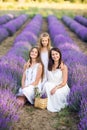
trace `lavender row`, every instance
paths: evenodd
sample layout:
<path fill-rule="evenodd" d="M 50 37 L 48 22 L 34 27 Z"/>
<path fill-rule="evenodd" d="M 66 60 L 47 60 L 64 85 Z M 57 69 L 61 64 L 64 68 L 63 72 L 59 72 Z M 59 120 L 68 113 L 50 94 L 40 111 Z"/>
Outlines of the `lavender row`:
<path fill-rule="evenodd" d="M 3 23 L 4 24 L 13 19 L 14 19 L 14 16 L 11 14 L 5 14 L 7 15 L 0 16 L 0 27 Z"/>
<path fill-rule="evenodd" d="M 16 42 L 12 48 L 6 55 L 7 56 L 2 57 L 0 60 L 0 78 L 1 76 L 0 81 L 0 95 L 2 95 L 2 97 L 0 99 L 0 127 L 2 130 L 6 129 L 6 128 L 10 130 L 11 129 L 13 128 L 11 127 L 13 123 L 13 122 L 18 120 L 18 115 L 21 114 L 17 112 L 19 112 L 19 106 L 16 105 L 16 99 L 12 93 L 15 93 L 20 86 L 21 84 L 21 78 L 23 71 L 23 66 L 26 61 L 25 62 L 26 56 L 28 59 L 29 49 L 31 48 L 31 44 L 29 42 L 23 41 L 18 41 L 20 42 Z M 41 30 L 37 31 L 37 26 L 39 25 L 34 26 L 34 24 L 35 24 L 32 19 L 31 23 L 32 22 L 33 22 L 32 26 L 36 27 L 35 28 L 37 36 L 40 32 L 40 31 Z M 27 25 L 26 28 L 27 30 Z M 9 124 L 10 122 L 10 126 Z M 39 19 L 38 20 L 39 22 Z M 33 34 L 33 31 L 32 32 Z M 9 89 L 11 90 L 8 90 Z M 9 118 L 6 118 L 7 117 Z"/>
<path fill-rule="evenodd" d="M 87 42 L 87 28 L 82 25 L 71 18 L 67 16 L 63 16 L 62 19 L 67 26 L 74 32 L 78 35 L 76 36 L 79 36 L 83 41 Z"/>
<path fill-rule="evenodd" d="M 0 42 L 1 42 L 6 38 L 9 36 L 12 36 L 24 23 L 28 18 L 28 16 L 24 14 L 23 14 L 20 16 L 15 19 L 14 19 L 3 25 L 2 26 L 1 28 L 0 26 Z"/>
<path fill-rule="evenodd" d="M 86 18 L 82 16 L 78 15 L 74 17 L 74 21 L 75 20 L 81 24 L 87 27 L 87 18 Z"/>
<path fill-rule="evenodd" d="M 10 21 L 4 25 L 2 26 L 7 29 L 10 35 L 13 35 L 24 23 L 28 18 L 28 15 L 24 14 L 23 14 L 19 16 L 15 19 Z"/>
<path fill-rule="evenodd" d="M 22 41 L 23 42 L 24 41 L 28 42 L 33 45 L 35 45 L 37 41 L 38 36 L 40 32 L 42 25 L 42 16 L 39 14 L 38 13 L 26 27 L 20 35 L 18 35 L 14 42 L 15 45 L 16 43 Z"/>
<path fill-rule="evenodd" d="M 64 37 L 67 37 L 67 41 L 68 39 L 71 43 L 73 41 L 70 41 L 70 40 L 67 33 L 66 32 L 63 26 L 60 21 L 58 21 L 56 17 L 53 15 L 49 15 L 47 19 L 48 19 L 48 24 L 49 22 L 48 26 L 49 32 L 51 36 L 52 41 L 56 40 L 55 39 L 55 35 L 56 36 L 60 35 L 60 37 L 62 33 Z M 50 23 L 50 21 L 51 21 L 51 22 Z M 50 28 L 52 29 L 49 29 Z M 57 30 L 57 28 L 58 28 L 58 29 Z"/>
<path fill-rule="evenodd" d="M 80 115 L 83 115 L 82 110 L 82 105 L 81 102 L 83 97 L 85 96 L 85 100 L 87 101 L 87 78 L 86 80 L 87 74 L 87 56 L 84 55 L 81 51 L 78 46 L 76 46 L 74 42 L 71 43 L 67 41 L 67 37 L 65 37 L 65 30 L 63 35 L 63 31 L 61 35 L 61 31 L 59 26 L 60 25 L 56 26 L 56 30 L 60 31 L 60 33 L 55 35 L 55 41 L 54 39 L 53 43 L 56 47 L 60 48 L 61 52 L 62 50 L 63 58 L 64 62 L 67 64 L 69 71 L 69 76 L 68 83 L 71 88 L 70 94 L 68 98 L 69 106 L 72 110 L 76 111 L 80 111 L 81 109 Z M 87 111 L 86 113 L 85 109 L 87 110 L 84 105 L 84 112 L 86 116 L 86 117 L 84 115 L 84 118 L 81 118 L 81 121 L 79 124 L 79 129 L 81 125 L 82 129 L 83 127 L 81 122 L 85 121 L 84 120 L 87 116 Z M 49 19 L 48 21 L 48 26 L 52 21 L 53 23 L 53 18 L 52 16 L 49 16 L 48 19 L 50 17 L 50 21 Z M 52 31 L 53 27 L 50 26 L 49 28 L 49 32 L 52 32 Z M 54 23 L 58 22 L 56 21 L 58 20 L 54 18 Z M 55 33 L 56 32 L 53 32 L 55 34 L 51 34 L 52 35 L 56 34 Z M 51 25 L 54 26 L 55 26 L 55 24 Z M 52 17 L 52 20 L 51 18 Z"/>

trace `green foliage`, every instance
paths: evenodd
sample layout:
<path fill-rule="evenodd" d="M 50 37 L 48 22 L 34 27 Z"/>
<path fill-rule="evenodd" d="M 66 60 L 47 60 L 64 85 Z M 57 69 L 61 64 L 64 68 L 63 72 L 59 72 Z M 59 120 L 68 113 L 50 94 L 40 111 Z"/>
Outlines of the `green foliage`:
<path fill-rule="evenodd" d="M 82 1 L 80 0 L 70 0 L 70 2 L 75 3 L 80 3 Z"/>
<path fill-rule="evenodd" d="M 36 85 L 34 89 L 35 93 L 35 98 L 40 98 L 40 94 L 39 90 L 37 86 Z"/>
<path fill-rule="evenodd" d="M 78 124 L 78 120 L 79 121 L 77 113 L 75 113 L 71 111 L 70 110 L 67 106 L 66 108 L 62 109 L 61 111 L 57 113 L 53 120 L 55 119 L 56 121 L 55 126 L 54 124 L 55 129 L 60 130 L 77 130 L 77 126 L 73 125 L 76 124 Z"/>

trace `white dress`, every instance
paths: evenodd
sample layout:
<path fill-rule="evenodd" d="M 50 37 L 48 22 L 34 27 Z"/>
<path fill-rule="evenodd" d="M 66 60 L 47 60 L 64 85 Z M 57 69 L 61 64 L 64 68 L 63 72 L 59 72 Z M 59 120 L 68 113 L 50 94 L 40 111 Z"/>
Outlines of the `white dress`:
<path fill-rule="evenodd" d="M 52 89 L 53 88 L 57 85 L 59 85 L 62 81 L 62 73 L 61 69 L 57 69 L 54 71 L 48 71 L 48 75 L 47 78 L 48 76 L 48 81 L 46 82 L 44 86 L 46 90 L 47 96 L 48 98 L 47 109 L 52 112 L 58 112 L 63 108 L 68 105 L 67 101 L 67 97 L 70 91 L 70 89 L 67 84 L 63 87 L 58 89 L 52 96 L 50 93 L 50 92 Z"/>
<path fill-rule="evenodd" d="M 44 75 L 42 83 L 42 90 L 43 88 L 44 83 L 47 81 L 47 76 L 48 64 L 48 51 L 44 52 L 41 52 L 41 59 L 44 66 Z"/>
<path fill-rule="evenodd" d="M 29 84 L 31 84 L 35 81 L 38 67 L 39 63 L 38 63 L 33 66 L 27 69 L 26 70 L 25 72 L 26 76 L 25 85 L 26 87 L 22 89 L 21 87 L 19 90 L 19 91 L 18 95 L 21 96 L 25 95 L 25 96 L 31 104 L 34 104 L 34 100 L 35 96 L 34 89 L 35 86 Z M 41 80 L 40 80 L 37 86 L 38 86 L 40 93 L 41 91 Z"/>

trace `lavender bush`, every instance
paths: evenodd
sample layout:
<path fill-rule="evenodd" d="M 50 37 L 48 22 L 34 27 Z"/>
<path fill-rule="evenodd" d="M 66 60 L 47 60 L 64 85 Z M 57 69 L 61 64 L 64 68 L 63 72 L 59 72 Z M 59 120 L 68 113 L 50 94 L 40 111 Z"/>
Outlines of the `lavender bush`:
<path fill-rule="evenodd" d="M 0 43 L 6 38 L 9 36 L 9 32 L 4 28 L 0 27 Z"/>
<path fill-rule="evenodd" d="M 87 130 L 87 91 L 86 89 L 83 99 L 81 100 L 80 113 L 79 111 L 80 122 L 78 126 L 78 129 L 81 130 Z"/>
<path fill-rule="evenodd" d="M 0 16 L 0 25 L 4 24 L 13 19 L 14 19 L 14 16 L 11 14 L 5 14 L 7 15 Z"/>
<path fill-rule="evenodd" d="M 22 57 L 18 57 L 13 55 L 12 56 L 11 58 L 9 54 L 8 56 L 6 56 L 1 59 L 0 66 L 0 76 L 1 74 L 0 82 L 0 86 L 3 87 L 3 85 L 6 89 L 7 88 L 9 87 L 14 93 L 19 87 L 20 85 L 21 87 L 21 78 L 23 70 L 23 66 L 25 62 L 25 61 Z M 5 80 L 6 81 L 3 80 L 4 78 Z"/>
<path fill-rule="evenodd" d="M 84 17 L 80 15 L 78 15 L 74 17 L 74 21 L 75 20 L 81 24 L 87 27 L 87 18 Z"/>
<path fill-rule="evenodd" d="M 18 35 L 16 39 L 15 38 L 14 43 L 17 43 L 18 41 L 22 42 L 20 41 L 25 42 L 23 41 L 28 42 L 32 45 L 35 45 L 37 41 L 37 38 L 40 32 L 42 25 L 42 16 L 38 14 L 30 21 L 32 22 L 29 22 L 29 23 L 25 28 L 20 35 Z"/>
<path fill-rule="evenodd" d="M 80 122 L 78 126 L 78 130 L 87 130 L 87 116 L 83 118 L 80 120 Z"/>
<path fill-rule="evenodd" d="M 10 90 L 3 89 L 5 90 L 0 89 L 0 129 L 2 130 L 6 130 L 4 129 L 9 130 L 13 129 L 12 128 L 13 123 L 17 121 L 18 121 L 19 117 L 20 114 L 18 110 L 19 110 L 19 107 L 16 101 L 16 98 L 15 97 Z"/>
<path fill-rule="evenodd" d="M 67 26 L 73 31 L 78 35 L 76 36 L 79 36 L 82 40 L 86 42 L 87 40 L 87 28 L 82 25 L 74 20 L 67 16 L 63 16 L 62 19 Z"/>
<path fill-rule="evenodd" d="M 15 19 L 14 19 L 7 23 L 2 26 L 7 29 L 9 33 L 10 36 L 12 36 L 24 23 L 28 18 L 28 15 L 23 14 L 19 16 Z"/>

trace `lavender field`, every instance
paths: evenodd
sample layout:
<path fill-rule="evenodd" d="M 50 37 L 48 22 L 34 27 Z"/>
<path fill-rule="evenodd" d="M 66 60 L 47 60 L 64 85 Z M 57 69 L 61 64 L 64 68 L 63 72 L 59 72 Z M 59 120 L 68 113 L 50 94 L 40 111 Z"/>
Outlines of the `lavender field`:
<path fill-rule="evenodd" d="M 46 14 L 46 16 L 42 14 L 38 13 L 32 16 L 24 12 L 14 15 L 16 14 L 9 12 L 11 13 L 5 13 L 0 16 L 0 98 L 0 130 L 17 130 L 21 129 L 22 130 L 59 130 L 87 130 L 87 74 L 87 22 L 87 18 L 81 14 L 77 14 L 73 13 L 70 15 L 65 14 L 60 16 L 52 14 Z M 28 53 L 31 47 L 37 45 L 40 33 L 47 31 L 50 34 L 52 46 L 58 47 L 61 51 L 63 56 L 63 60 L 67 65 L 69 70 L 68 83 L 71 90 L 68 99 L 69 106 L 60 112 L 58 113 L 51 113 L 46 110 L 40 110 L 33 107 L 28 104 L 26 104 L 24 108 L 20 108 L 16 102 L 16 94 L 18 90 L 21 86 L 21 79 L 23 71 L 23 64 L 27 61 L 28 57 Z"/>

